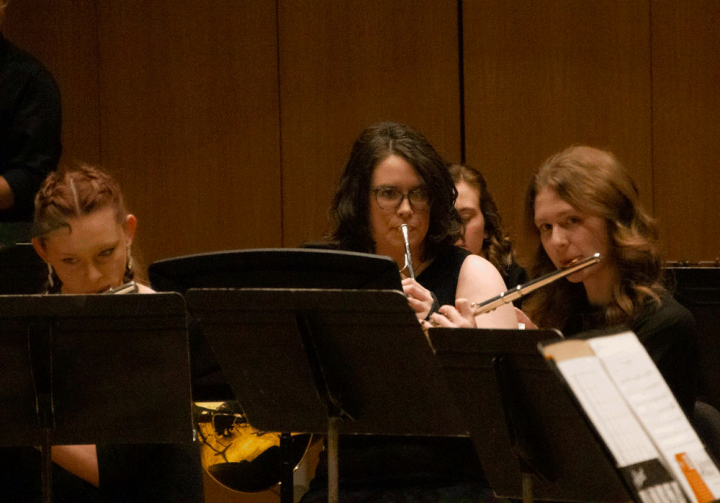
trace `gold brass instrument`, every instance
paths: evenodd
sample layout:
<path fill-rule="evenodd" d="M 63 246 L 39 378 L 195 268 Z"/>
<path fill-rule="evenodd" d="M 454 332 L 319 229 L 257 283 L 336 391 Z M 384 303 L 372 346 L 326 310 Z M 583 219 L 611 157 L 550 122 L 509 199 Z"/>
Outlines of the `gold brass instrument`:
<path fill-rule="evenodd" d="M 489 312 L 505 304 L 509 303 L 551 283 L 600 262 L 602 259 L 600 252 L 586 258 L 576 261 L 566 268 L 554 271 L 529 282 L 523 285 L 520 285 L 497 296 L 480 303 L 475 303 L 471 304 L 474 317 Z"/>
<path fill-rule="evenodd" d="M 280 450 L 280 433 L 259 431 L 249 425 L 237 402 L 197 402 L 194 408 L 198 437 L 201 444 L 201 459 L 203 468 L 216 482 L 233 491 L 247 493 L 264 491 L 280 483 L 282 476 L 282 468 Z M 296 470 L 312 442 L 312 434 L 292 434 L 292 443 L 293 465 Z"/>
<path fill-rule="evenodd" d="M 405 250 L 405 263 L 403 267 L 400 271 L 405 271 L 407 268 L 410 278 L 415 279 L 415 275 L 413 265 L 412 257 L 410 249 L 408 233 L 408 228 L 407 224 L 401 224 L 399 228 L 404 240 Z"/>

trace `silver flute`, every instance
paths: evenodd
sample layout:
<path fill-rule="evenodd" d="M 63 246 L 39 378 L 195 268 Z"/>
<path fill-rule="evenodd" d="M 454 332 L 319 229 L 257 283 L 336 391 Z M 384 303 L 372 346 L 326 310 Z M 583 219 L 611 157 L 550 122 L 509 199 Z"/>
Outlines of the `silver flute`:
<path fill-rule="evenodd" d="M 137 283 L 135 281 L 131 281 L 115 288 L 111 288 L 101 293 L 108 294 L 120 294 L 137 293 L 139 290 Z"/>
<path fill-rule="evenodd" d="M 413 267 L 412 258 L 409 242 L 408 232 L 408 228 L 407 224 L 401 224 L 399 229 L 402 234 L 404 240 L 405 248 L 405 264 L 401 271 L 408 269 L 410 278 L 415 279 L 415 275 Z"/>
<path fill-rule="evenodd" d="M 509 303 L 551 283 L 597 263 L 601 261 L 602 257 L 600 253 L 595 253 L 594 255 L 577 261 L 565 268 L 554 271 L 522 285 L 516 287 L 488 300 L 478 303 L 470 304 L 475 316 L 489 312 L 505 304 Z"/>

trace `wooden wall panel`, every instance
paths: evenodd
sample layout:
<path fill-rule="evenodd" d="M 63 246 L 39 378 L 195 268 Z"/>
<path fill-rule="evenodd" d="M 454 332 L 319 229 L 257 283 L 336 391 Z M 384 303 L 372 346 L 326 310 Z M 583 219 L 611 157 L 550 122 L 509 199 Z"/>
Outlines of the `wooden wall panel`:
<path fill-rule="evenodd" d="M 700 0 L 677 3 L 652 0 L 653 35 L 653 163 L 655 168 L 656 214 L 660 222 L 662 239 L 667 245 L 669 258 L 676 260 L 713 260 L 720 256 L 720 234 L 718 230 L 718 187 L 720 183 L 720 95 L 717 88 L 720 83 L 720 3 L 712 0 Z"/>
<path fill-rule="evenodd" d="M 452 160 L 459 160 L 460 148 L 457 5 L 455 0 L 432 1 L 398 0 L 389 3 L 372 0 L 280 0 L 279 5 L 279 32 L 283 178 L 284 246 L 296 246 L 307 240 L 318 240 L 328 228 L 327 211 L 338 179 L 355 138 L 364 127 L 380 121 L 391 120 L 411 124 L 424 133 L 438 149 Z"/>
<path fill-rule="evenodd" d="M 56 79 L 61 92 L 63 123 L 63 162 L 83 161 L 93 163 L 98 162 L 100 146 L 99 121 L 99 103 L 97 69 L 98 61 L 95 2 L 78 2 L 71 0 L 24 0 L 10 2 L 2 29 L 5 36 L 43 62 Z"/>
<path fill-rule="evenodd" d="M 154 1 L 98 2 L 102 131 L 102 163 L 121 178 L 132 211 L 138 214 L 140 245 L 147 264 L 160 258 L 214 250 L 278 246 L 281 242 L 279 129 L 278 120 L 276 3 L 229 0 L 202 3 L 202 8 L 191 0 L 160 0 Z"/>
<path fill-rule="evenodd" d="M 646 206 L 652 205 L 649 9 L 647 0 L 596 0 L 589 2 L 570 0 L 531 2 L 524 0 L 470 0 L 463 3 L 467 163 L 483 172 L 504 218 L 512 231 L 520 232 L 525 190 L 531 173 L 549 156 L 573 144 L 587 144 L 613 151 L 626 165 L 638 183 Z"/>

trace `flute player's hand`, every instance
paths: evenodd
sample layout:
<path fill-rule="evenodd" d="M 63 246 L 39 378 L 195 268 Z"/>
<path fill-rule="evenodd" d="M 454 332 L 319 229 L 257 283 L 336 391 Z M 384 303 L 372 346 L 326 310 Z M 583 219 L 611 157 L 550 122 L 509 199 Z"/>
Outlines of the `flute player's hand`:
<path fill-rule="evenodd" d="M 431 292 L 426 289 L 415 280 L 410 278 L 407 278 L 402 280 L 403 291 L 407 297 L 410 307 L 414 310 L 419 321 L 422 321 L 426 319 L 432 308 L 433 304 L 433 298 Z"/>
<path fill-rule="evenodd" d="M 474 317 L 470 301 L 462 298 L 456 299 L 455 307 L 448 305 L 441 306 L 437 312 L 430 315 L 430 323 L 424 321 L 423 325 L 425 328 L 438 327 L 465 328 L 477 328 L 475 317 Z"/>

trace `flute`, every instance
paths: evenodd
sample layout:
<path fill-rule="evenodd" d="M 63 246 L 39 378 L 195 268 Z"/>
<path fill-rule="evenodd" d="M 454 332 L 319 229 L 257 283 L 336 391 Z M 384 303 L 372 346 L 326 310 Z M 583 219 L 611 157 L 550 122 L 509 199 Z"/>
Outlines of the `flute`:
<path fill-rule="evenodd" d="M 111 288 L 101 293 L 108 294 L 120 294 L 137 293 L 139 290 L 137 283 L 135 281 L 131 281 L 115 288 Z"/>
<path fill-rule="evenodd" d="M 475 316 L 489 312 L 505 304 L 509 303 L 553 282 L 572 274 L 597 263 L 601 261 L 602 257 L 600 253 L 595 253 L 594 255 L 578 261 L 566 268 L 557 270 L 541 277 L 502 293 L 497 296 L 482 302 L 470 304 Z"/>
<path fill-rule="evenodd" d="M 410 278 L 415 279 L 415 275 L 412 262 L 412 257 L 410 249 L 408 233 L 408 228 L 407 224 L 401 224 L 399 228 L 402 234 L 404 240 L 405 248 L 405 264 L 401 271 L 407 269 L 409 272 Z"/>

